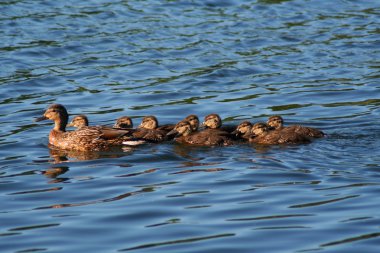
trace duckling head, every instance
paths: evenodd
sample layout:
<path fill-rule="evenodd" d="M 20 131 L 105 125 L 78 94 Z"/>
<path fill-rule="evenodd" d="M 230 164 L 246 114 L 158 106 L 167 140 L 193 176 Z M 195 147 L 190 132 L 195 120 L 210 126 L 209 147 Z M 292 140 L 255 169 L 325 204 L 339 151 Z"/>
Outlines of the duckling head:
<path fill-rule="evenodd" d="M 254 135 L 258 136 L 263 135 L 269 131 L 268 125 L 264 123 L 257 123 L 255 124 L 254 124 L 251 131 Z"/>
<path fill-rule="evenodd" d="M 193 114 L 188 116 L 183 120 L 189 122 L 191 126 L 192 130 L 193 131 L 197 131 L 199 127 L 199 119 L 197 115 L 195 115 Z"/>
<path fill-rule="evenodd" d="M 147 116 L 143 118 L 141 123 L 138 127 L 138 128 L 151 129 L 156 129 L 158 126 L 158 121 L 156 117 L 154 116 Z"/>
<path fill-rule="evenodd" d="M 131 118 L 127 116 L 123 116 L 119 118 L 118 118 L 116 122 L 113 127 L 116 128 L 133 128 L 133 123 Z"/>
<path fill-rule="evenodd" d="M 74 127 L 79 128 L 86 126 L 90 125 L 89 124 L 89 122 L 87 116 L 83 115 L 78 115 L 76 116 L 72 119 L 72 121 L 66 126 L 70 127 Z"/>
<path fill-rule="evenodd" d="M 54 104 L 48 107 L 48 108 L 43 115 L 43 116 L 36 119 L 34 120 L 37 122 L 44 120 L 51 120 L 55 122 L 55 130 L 64 131 L 68 122 L 68 114 L 66 109 L 63 105 L 59 104 Z"/>
<path fill-rule="evenodd" d="M 222 125 L 222 121 L 219 115 L 217 114 L 210 114 L 205 117 L 203 124 L 205 127 L 206 128 L 216 129 L 221 127 Z"/>
<path fill-rule="evenodd" d="M 191 134 L 192 132 L 192 128 L 191 124 L 187 121 L 183 120 L 185 121 L 181 121 L 175 125 L 174 129 L 167 133 L 167 136 L 171 136 L 176 135 L 176 137 L 181 136 L 187 136 Z"/>
<path fill-rule="evenodd" d="M 251 133 L 252 127 L 252 123 L 251 123 L 248 121 L 243 121 L 245 122 L 241 122 L 237 127 L 236 130 L 235 130 L 231 133 L 237 136 L 243 136 L 243 135 Z"/>
<path fill-rule="evenodd" d="M 269 117 L 267 121 L 268 126 L 273 129 L 280 129 L 284 126 L 283 125 L 284 122 L 282 117 L 278 115 L 274 115 L 274 116 Z"/>

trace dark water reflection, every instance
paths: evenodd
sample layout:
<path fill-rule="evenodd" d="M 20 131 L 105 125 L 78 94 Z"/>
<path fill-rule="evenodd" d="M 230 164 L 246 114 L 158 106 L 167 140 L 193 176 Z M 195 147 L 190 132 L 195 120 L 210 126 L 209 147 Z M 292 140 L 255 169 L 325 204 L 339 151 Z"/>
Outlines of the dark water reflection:
<path fill-rule="evenodd" d="M 115 1 L 111 0 L 71 1 L 46 1 L 12 0 L 0 2 L 0 88 L 0 202 L 0 252 L 135 252 L 378 252 L 380 240 L 380 177 L 379 120 L 380 116 L 379 55 L 379 23 L 380 5 L 375 1 L 282 1 L 278 0 L 244 1 Z M 175 122 L 192 113 L 202 117 L 212 112 L 218 112 L 227 123 L 237 123 L 243 120 L 264 121 L 269 115 L 282 114 L 289 124 L 304 124 L 322 129 L 329 135 L 308 145 L 268 147 L 243 144 L 224 148 L 190 147 L 172 143 L 145 145 L 137 148 L 112 150 L 106 153 L 63 151 L 47 145 L 47 135 L 52 125 L 48 122 L 36 125 L 33 121 L 51 103 L 64 103 L 72 115 L 84 113 L 88 115 L 92 124 L 111 124 L 121 115 L 130 115 L 137 125 L 144 115 L 156 115 L 162 124 Z"/>

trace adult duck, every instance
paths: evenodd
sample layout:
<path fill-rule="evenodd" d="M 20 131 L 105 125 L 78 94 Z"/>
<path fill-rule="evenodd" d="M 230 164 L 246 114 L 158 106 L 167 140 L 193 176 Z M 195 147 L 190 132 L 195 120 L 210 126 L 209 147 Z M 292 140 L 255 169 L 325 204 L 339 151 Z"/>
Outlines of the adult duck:
<path fill-rule="evenodd" d="M 121 130 L 99 127 L 101 126 L 93 126 L 81 127 L 73 131 L 66 131 L 66 126 L 68 122 L 68 114 L 66 108 L 60 104 L 52 104 L 45 112 L 42 117 L 37 118 L 35 121 L 50 120 L 54 121 L 54 126 L 49 135 L 49 143 L 54 146 L 62 149 L 84 151 L 99 151 L 108 150 L 113 147 L 122 145 L 123 142 L 132 140 L 131 131 L 125 130 Z"/>

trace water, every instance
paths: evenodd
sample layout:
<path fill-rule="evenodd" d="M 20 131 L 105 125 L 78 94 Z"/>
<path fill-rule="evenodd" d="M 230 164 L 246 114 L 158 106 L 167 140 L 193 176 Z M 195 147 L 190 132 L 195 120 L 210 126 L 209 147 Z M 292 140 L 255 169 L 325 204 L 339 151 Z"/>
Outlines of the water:
<path fill-rule="evenodd" d="M 379 1 L 288 1 L 272 0 L 250 1 L 189 1 L 114 1 L 110 0 L 68 1 L 5 0 L 0 2 L 0 125 L 0 252 L 288 252 L 379 252 L 380 238 L 380 127 L 379 23 L 380 5 Z M 307 145 L 278 147 L 242 145 L 220 148 L 193 148 L 171 143 L 144 146 L 131 150 L 87 154 L 60 151 L 47 146 L 47 135 L 52 126 L 51 122 L 33 123 L 51 103 L 63 103 L 72 115 L 83 113 L 88 115 L 92 124 L 111 124 L 122 115 L 132 116 L 136 125 L 146 115 L 156 115 L 162 124 L 175 122 L 192 113 L 202 116 L 215 111 L 228 123 L 265 121 L 269 115 L 282 114 L 288 124 L 298 123 L 323 129 L 329 136 Z"/>

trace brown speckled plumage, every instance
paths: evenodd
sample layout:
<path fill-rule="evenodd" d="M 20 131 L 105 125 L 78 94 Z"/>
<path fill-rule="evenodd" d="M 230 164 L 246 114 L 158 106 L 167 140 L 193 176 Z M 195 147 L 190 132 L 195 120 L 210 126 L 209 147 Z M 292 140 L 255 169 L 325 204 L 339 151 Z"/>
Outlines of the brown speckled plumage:
<path fill-rule="evenodd" d="M 87 126 L 81 127 L 74 131 L 66 132 L 66 127 L 68 119 L 68 114 L 64 106 L 59 104 L 53 104 L 45 111 L 44 115 L 35 121 L 47 120 L 48 119 L 54 121 L 55 124 L 49 135 L 49 143 L 59 148 L 68 150 L 89 151 L 98 151 L 107 150 L 112 147 L 122 145 L 122 142 L 131 139 L 131 131 L 123 130 L 107 129 L 97 126 Z"/>
<path fill-rule="evenodd" d="M 270 128 L 276 130 L 285 129 L 290 132 L 293 132 L 298 134 L 307 136 L 315 138 L 320 138 L 324 136 L 326 135 L 322 132 L 322 131 L 315 128 L 302 126 L 300 125 L 294 125 L 286 127 L 284 126 L 284 122 L 282 117 L 278 115 L 274 115 L 274 116 L 269 117 L 267 123 Z"/>
<path fill-rule="evenodd" d="M 133 134 L 134 138 L 142 138 L 148 141 L 153 142 L 161 142 L 167 140 L 167 134 L 174 126 L 169 128 L 171 129 L 170 130 L 166 129 L 165 128 L 164 126 L 160 127 L 159 126 L 157 118 L 154 116 L 148 116 L 144 117 L 141 123 Z"/>
<path fill-rule="evenodd" d="M 113 127 L 116 128 L 126 129 L 130 129 L 133 128 L 133 122 L 131 118 L 127 116 L 123 116 L 119 118 L 118 118 L 115 123 Z"/>
<path fill-rule="evenodd" d="M 172 131 L 167 134 L 177 133 L 177 136 L 175 139 L 177 142 L 182 143 L 194 145 L 207 146 L 225 146 L 232 145 L 233 142 L 229 133 L 216 129 L 207 129 L 197 132 L 193 132 L 193 130 L 190 123 L 186 121 L 178 122 Z"/>
<path fill-rule="evenodd" d="M 231 134 L 235 135 L 237 139 L 240 139 L 247 140 L 253 135 L 251 131 L 252 131 L 253 124 L 248 121 L 242 121 Z"/>
<path fill-rule="evenodd" d="M 281 129 L 269 130 L 269 127 L 264 123 L 256 123 L 251 130 L 253 135 L 249 138 L 249 142 L 253 143 L 262 144 L 272 145 L 281 144 L 299 144 L 310 143 L 310 138 L 304 135 L 295 132 L 290 129 Z"/>

